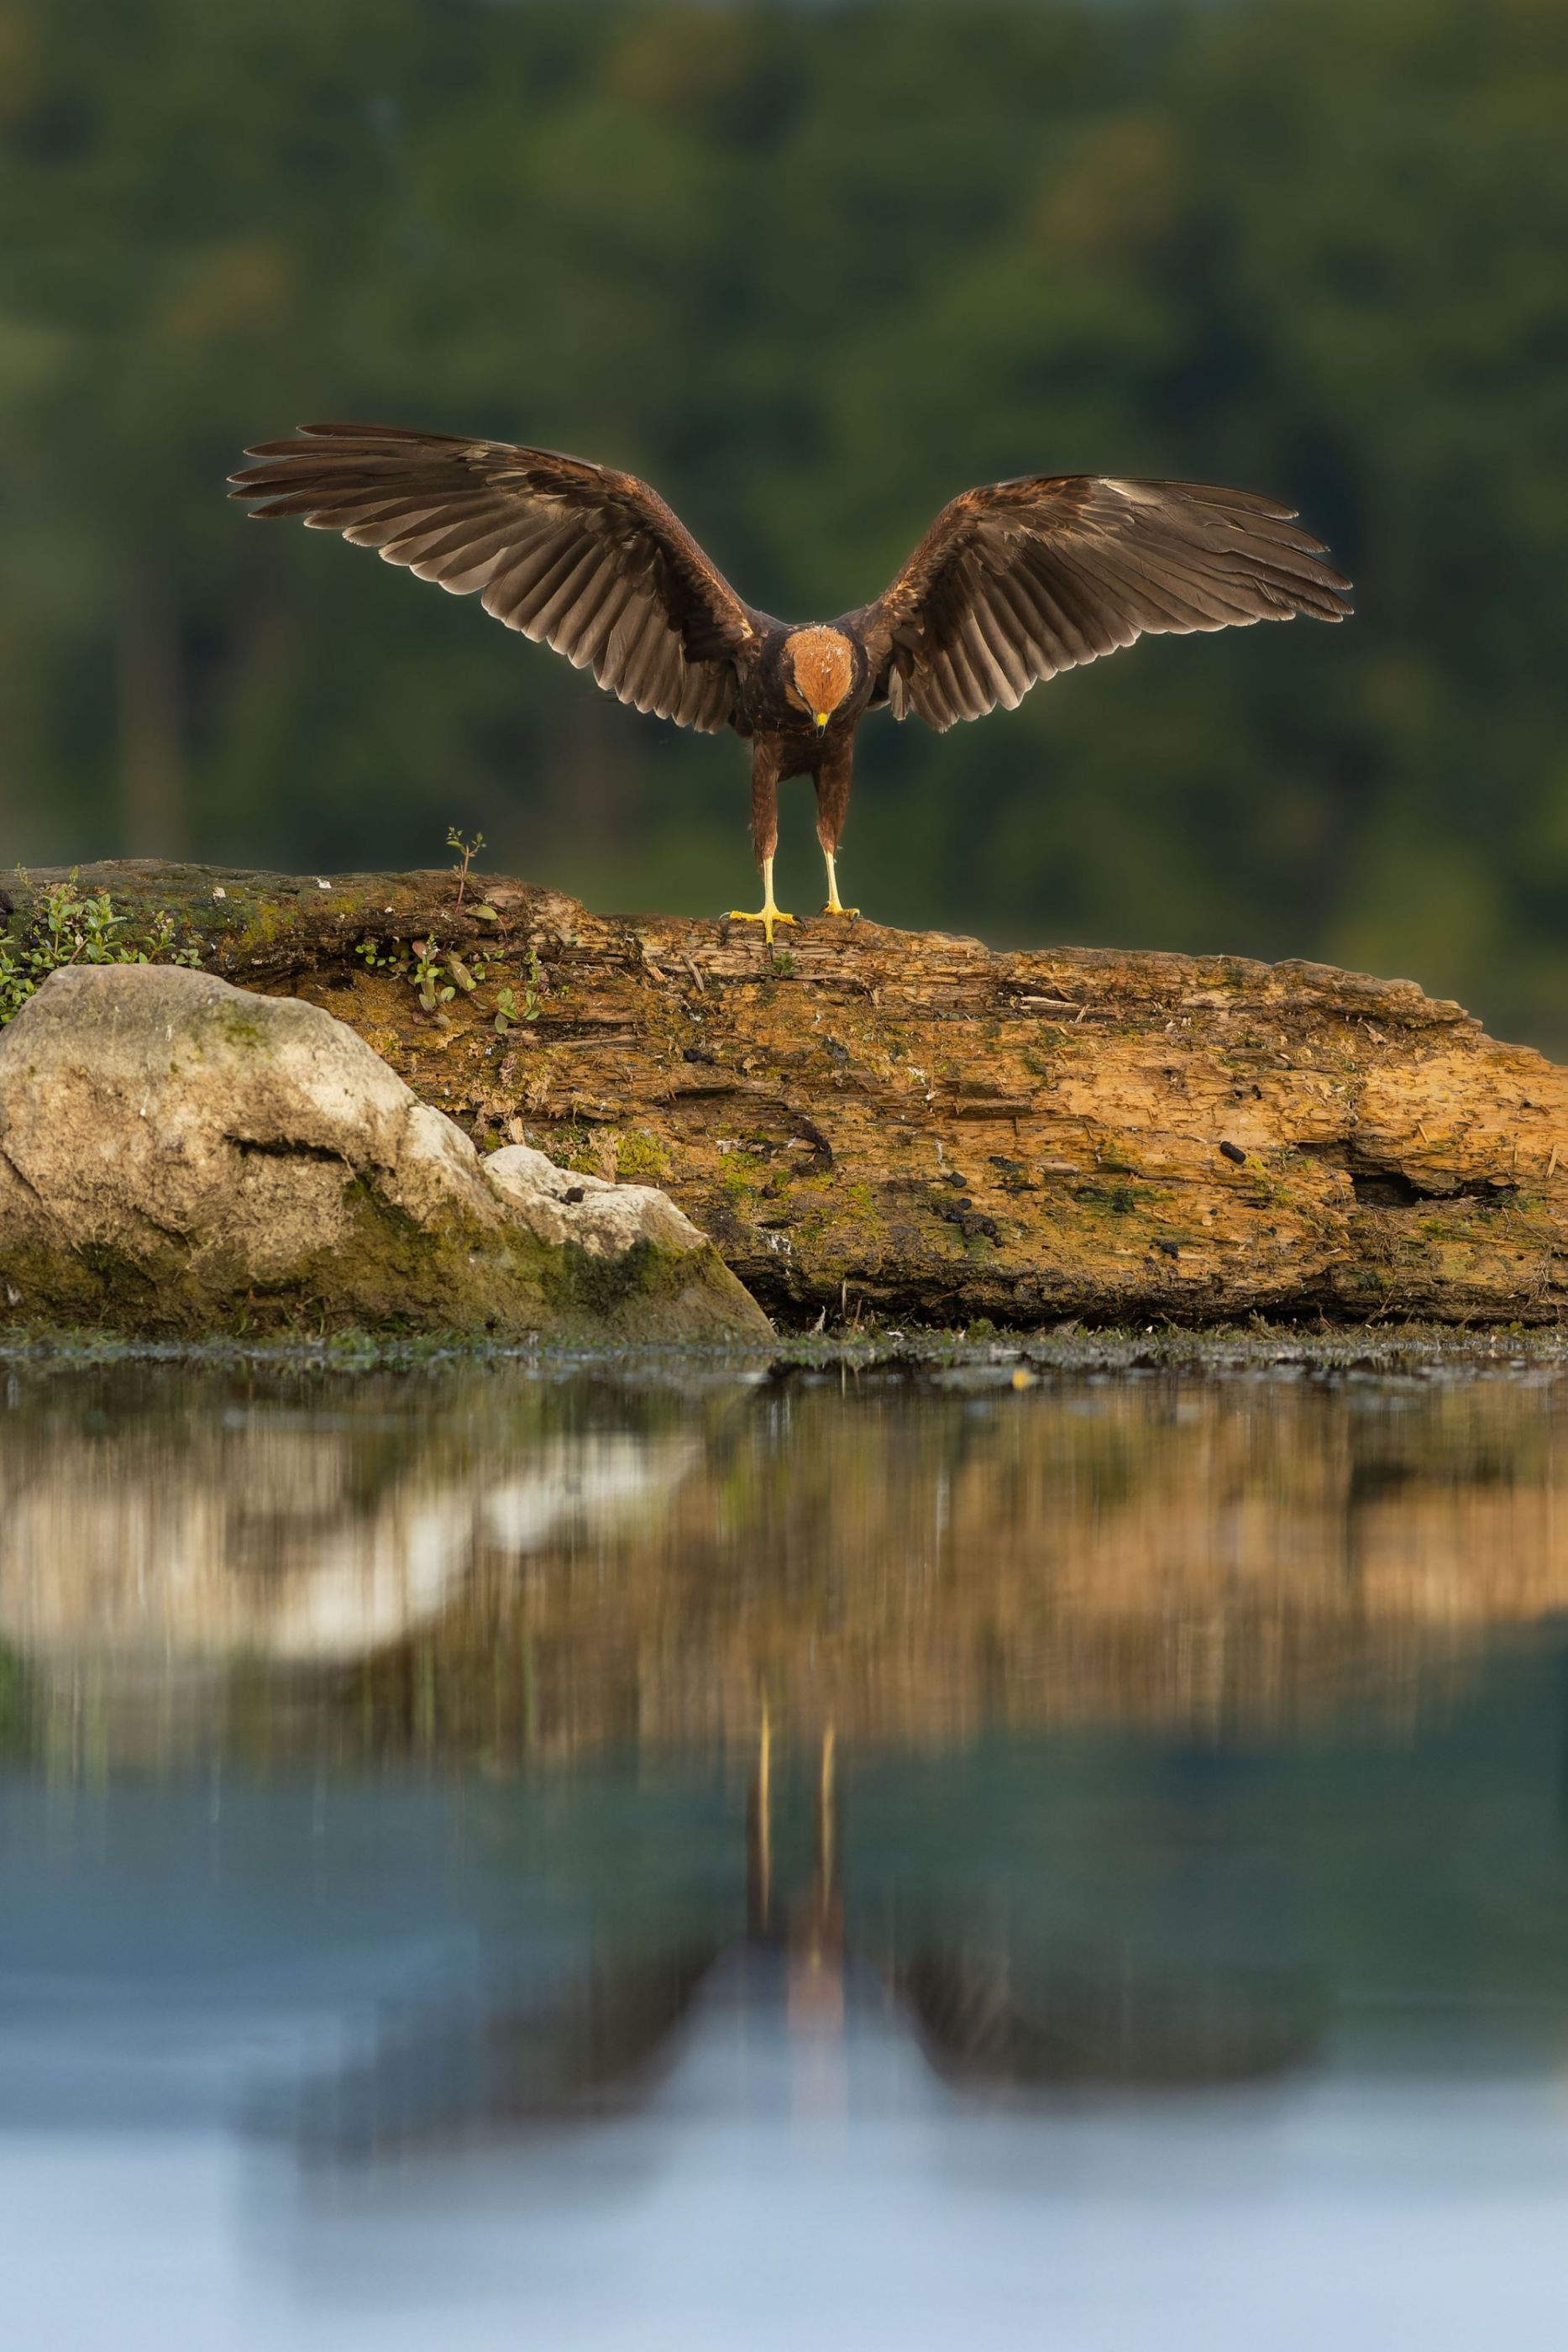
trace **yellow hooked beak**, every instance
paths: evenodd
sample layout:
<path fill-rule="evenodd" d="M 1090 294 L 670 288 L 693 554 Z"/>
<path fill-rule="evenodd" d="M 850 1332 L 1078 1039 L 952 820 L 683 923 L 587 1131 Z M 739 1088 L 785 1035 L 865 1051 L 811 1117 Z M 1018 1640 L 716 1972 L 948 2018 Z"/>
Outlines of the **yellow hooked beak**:
<path fill-rule="evenodd" d="M 818 731 L 823 731 L 829 723 L 830 714 L 823 711 L 820 711 L 815 714 L 815 725 Z"/>

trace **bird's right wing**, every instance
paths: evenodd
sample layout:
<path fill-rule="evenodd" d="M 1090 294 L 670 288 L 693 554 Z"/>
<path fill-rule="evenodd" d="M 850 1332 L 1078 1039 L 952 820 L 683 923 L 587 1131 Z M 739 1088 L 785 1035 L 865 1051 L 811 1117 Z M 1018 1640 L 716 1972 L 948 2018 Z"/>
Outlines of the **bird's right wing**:
<path fill-rule="evenodd" d="M 229 478 L 256 519 L 299 517 L 311 528 L 331 530 L 457 594 L 478 593 L 485 609 L 514 629 L 552 646 L 623 702 L 706 732 L 722 729 L 737 707 L 737 661 L 758 644 L 765 618 L 746 605 L 662 499 L 639 478 L 552 451 L 381 425 L 324 424 L 301 426 L 296 437 L 258 445 L 246 453 L 260 461 Z"/>
<path fill-rule="evenodd" d="M 1344 617 L 1349 583 L 1322 562 L 1322 543 L 1297 525 L 1292 510 L 1258 494 L 1201 483 L 1080 477 L 1019 478 L 966 492 L 945 507 L 885 593 L 858 616 L 886 701 L 899 719 L 911 709 L 939 731 L 1002 705 L 1013 709 L 1032 684 L 1132 644 L 1141 634 L 1203 631 L 1302 614 L 1330 622 Z"/>

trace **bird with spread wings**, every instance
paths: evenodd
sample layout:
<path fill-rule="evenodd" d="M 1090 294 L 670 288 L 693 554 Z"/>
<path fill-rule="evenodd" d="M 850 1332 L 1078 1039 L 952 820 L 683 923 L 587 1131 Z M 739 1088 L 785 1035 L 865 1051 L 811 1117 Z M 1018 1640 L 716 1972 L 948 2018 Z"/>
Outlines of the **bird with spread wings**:
<path fill-rule="evenodd" d="M 481 604 L 509 627 L 553 647 L 624 703 L 705 732 L 728 728 L 751 743 L 753 845 L 765 887 L 762 909 L 731 919 L 760 922 L 768 941 L 782 922 L 772 887 L 779 782 L 797 775 L 813 780 L 831 916 L 854 915 L 839 899 L 835 860 L 850 799 L 854 733 L 869 710 L 915 715 L 937 730 L 1019 702 L 1032 685 L 1154 634 L 1186 633 L 1301 616 L 1337 622 L 1348 612 L 1348 584 L 1288 508 L 1256 493 L 1199 483 L 1087 476 L 1027 477 L 969 490 L 948 502 L 883 595 L 826 625 L 789 625 L 744 602 L 657 493 L 634 476 L 545 449 L 382 425 L 317 424 L 246 452 L 255 462 L 230 478 L 256 518 L 298 517 Z"/>

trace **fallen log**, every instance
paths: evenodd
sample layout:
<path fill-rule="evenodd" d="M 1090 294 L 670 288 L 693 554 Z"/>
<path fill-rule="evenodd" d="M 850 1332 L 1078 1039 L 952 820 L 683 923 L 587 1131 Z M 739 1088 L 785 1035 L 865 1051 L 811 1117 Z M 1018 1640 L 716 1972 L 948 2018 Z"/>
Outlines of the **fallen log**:
<path fill-rule="evenodd" d="M 148 861 L 80 868 L 76 891 L 108 891 L 131 932 L 164 913 L 204 967 L 245 987 L 318 1003 L 351 1024 L 413 1087 L 486 1146 L 530 1142 L 569 1168 L 664 1187 L 769 1311 L 791 1322 L 864 1314 L 947 1323 L 1229 1319 L 1243 1315 L 1548 1321 L 1568 1299 L 1568 1075 L 1534 1051 L 1494 1042 L 1463 1009 L 1416 987 L 1311 963 L 1073 949 L 996 952 L 973 940 L 824 919 L 802 924 L 769 951 L 752 928 L 709 920 L 599 916 L 549 888 L 449 871 L 299 878 Z M 5 937 L 37 938 L 46 891 L 71 880 L 55 869 L 17 877 Z"/>

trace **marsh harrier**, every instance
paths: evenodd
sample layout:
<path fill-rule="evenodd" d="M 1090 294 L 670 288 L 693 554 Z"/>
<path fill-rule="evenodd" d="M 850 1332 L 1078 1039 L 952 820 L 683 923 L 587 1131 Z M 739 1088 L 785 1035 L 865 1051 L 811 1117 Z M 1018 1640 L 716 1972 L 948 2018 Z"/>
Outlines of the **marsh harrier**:
<path fill-rule="evenodd" d="M 246 452 L 256 462 L 230 478 L 256 518 L 300 517 L 459 594 L 477 593 L 486 612 L 528 637 L 547 643 L 622 701 L 703 732 L 731 729 L 752 745 L 752 838 L 765 888 L 762 909 L 735 919 L 786 924 L 772 890 L 779 782 L 794 775 L 812 778 L 828 885 L 827 915 L 853 915 L 839 899 L 835 856 L 849 805 L 854 733 L 868 711 L 916 716 L 936 730 L 1017 704 L 1033 684 L 1128 646 L 1143 634 L 1186 633 L 1298 616 L 1341 620 L 1349 586 L 1289 509 L 1262 495 L 1213 485 L 1090 476 L 1027 477 L 966 491 L 945 507 L 883 595 L 826 625 L 788 625 L 743 601 L 655 491 L 633 476 L 549 450 L 383 425 L 320 423 Z"/>

